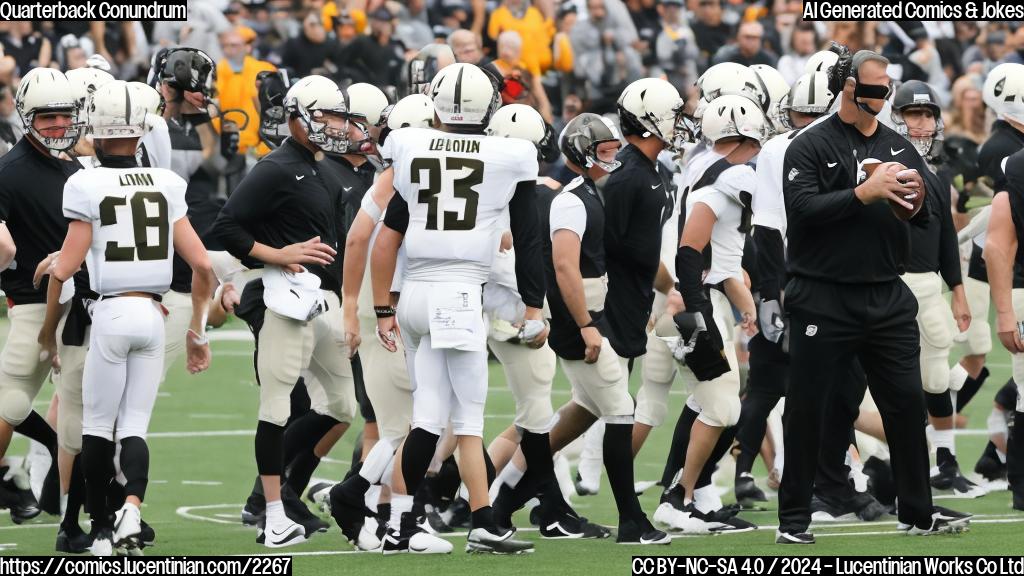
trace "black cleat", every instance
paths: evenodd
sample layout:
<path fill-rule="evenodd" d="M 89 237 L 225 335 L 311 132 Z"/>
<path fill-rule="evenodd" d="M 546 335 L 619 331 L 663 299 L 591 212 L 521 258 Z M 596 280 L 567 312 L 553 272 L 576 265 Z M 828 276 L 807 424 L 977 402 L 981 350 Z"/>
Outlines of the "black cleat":
<path fill-rule="evenodd" d="M 300 524 L 303 528 L 307 539 L 317 532 L 326 533 L 329 529 L 329 524 L 311 512 L 308 508 L 294 492 L 287 485 L 282 487 L 281 493 L 282 501 L 286 515 L 294 522 Z"/>
<path fill-rule="evenodd" d="M 350 542 L 356 542 L 360 531 L 365 521 L 366 512 L 363 498 L 357 498 L 347 490 L 341 482 L 330 489 L 329 498 L 331 514 L 341 530 L 345 538 Z"/>
<path fill-rule="evenodd" d="M 40 515 L 42 511 L 30 489 L 20 489 L 13 478 L 8 480 L 0 480 L 0 508 L 9 508 L 12 522 L 19 524 L 32 519 Z M 0 479 L 5 474 L 8 467 L 0 467 Z"/>
<path fill-rule="evenodd" d="M 743 475 L 736 479 L 734 490 L 736 501 L 745 508 L 753 507 L 758 502 L 767 502 L 768 500 L 764 492 L 757 486 L 753 477 L 748 475 Z"/>
<path fill-rule="evenodd" d="M 938 467 L 940 472 L 930 478 L 930 483 L 933 489 L 942 491 L 949 490 L 953 491 L 957 497 L 974 498 L 986 495 L 985 490 L 964 477 L 961 473 L 958 465 L 955 460 L 951 461 L 942 463 Z"/>
<path fill-rule="evenodd" d="M 799 544 L 806 545 L 815 543 L 814 535 L 806 532 L 796 533 L 790 532 L 776 531 L 776 544 Z"/>
<path fill-rule="evenodd" d="M 140 543 L 142 548 L 149 546 L 153 546 L 155 542 L 155 530 L 143 520 L 140 520 L 141 530 L 139 537 Z"/>
<path fill-rule="evenodd" d="M 988 442 L 985 449 L 979 458 L 974 468 L 975 472 L 990 482 L 995 481 L 1007 479 L 1007 469 L 1006 464 L 999 459 L 995 446 L 992 442 Z"/>
<path fill-rule="evenodd" d="M 89 551 L 92 541 L 92 537 L 86 533 L 76 524 L 65 526 L 62 524 L 58 533 L 55 546 L 55 551 L 59 552 L 75 554 L 81 554 Z"/>
<path fill-rule="evenodd" d="M 445 520 L 448 525 L 453 528 L 471 528 L 471 513 L 468 502 L 464 499 L 460 498 L 456 498 L 449 507 L 445 513 Z"/>
<path fill-rule="evenodd" d="M 655 528 L 644 515 L 640 520 L 620 520 L 616 541 L 619 544 L 654 545 L 668 545 L 671 541 L 670 536 L 664 532 Z"/>
<path fill-rule="evenodd" d="M 1012 509 L 1020 511 L 1024 511 L 1024 485 L 1022 485 L 1011 489 L 1012 493 Z"/>
<path fill-rule="evenodd" d="M 869 492 L 856 492 L 854 496 L 848 502 L 849 504 L 848 509 L 853 510 L 857 517 L 863 521 L 874 521 L 889 513 L 888 508 L 875 499 Z"/>

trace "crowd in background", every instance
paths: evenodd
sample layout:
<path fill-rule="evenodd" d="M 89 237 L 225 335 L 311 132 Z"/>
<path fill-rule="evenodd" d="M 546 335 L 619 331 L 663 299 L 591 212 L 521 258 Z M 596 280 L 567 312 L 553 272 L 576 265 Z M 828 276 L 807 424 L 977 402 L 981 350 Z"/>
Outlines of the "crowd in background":
<path fill-rule="evenodd" d="M 709 66 L 721 62 L 772 65 L 792 84 L 811 54 L 836 40 L 854 51 L 865 47 L 881 52 L 893 62 L 890 72 L 896 81 L 923 80 L 933 87 L 943 101 L 946 134 L 978 144 L 985 140 L 992 117 L 987 116 L 981 93 L 984 75 L 999 62 L 1024 62 L 1024 25 L 1018 22 L 805 22 L 801 20 L 802 1 L 775 0 L 404 0 L 188 0 L 189 16 L 186 22 L 0 22 L 0 140 L 12 145 L 22 130 L 11 98 L 21 75 L 35 66 L 50 66 L 65 70 L 86 66 L 91 55 L 103 56 L 118 79 L 144 80 L 153 54 L 162 47 L 184 45 L 202 49 L 216 62 L 218 109 L 246 112 L 222 119 L 241 129 L 238 147 L 223 147 L 225 154 L 259 157 L 269 150 L 258 141 L 255 76 L 262 70 L 286 69 L 293 78 L 315 73 L 331 77 L 342 86 L 365 81 L 386 89 L 393 99 L 402 95 L 407 73 L 406 63 L 427 43 L 448 43 L 459 61 L 477 63 L 493 62 L 514 88 L 504 97 L 536 107 L 556 129 L 581 112 L 613 113 L 615 100 L 625 85 L 641 77 L 663 76 L 695 103 L 695 81 Z"/>

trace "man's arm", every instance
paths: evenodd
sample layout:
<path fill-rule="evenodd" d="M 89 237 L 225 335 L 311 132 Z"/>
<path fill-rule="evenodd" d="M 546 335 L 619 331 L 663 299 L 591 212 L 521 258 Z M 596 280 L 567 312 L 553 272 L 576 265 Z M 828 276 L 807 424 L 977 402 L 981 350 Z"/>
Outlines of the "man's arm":
<path fill-rule="evenodd" d="M 53 267 L 48 283 L 46 309 L 43 325 L 38 336 L 38 341 L 47 352 L 54 370 L 59 372 L 60 366 L 56 350 L 56 332 L 63 309 L 59 302 L 60 295 L 64 284 L 79 270 L 85 258 L 92 241 L 92 223 L 80 220 L 72 220 L 69 224 L 68 231 L 59 256 Z"/>
<path fill-rule="evenodd" d="M 781 292 L 781 280 L 785 272 L 785 251 L 784 242 L 780 231 L 766 226 L 755 226 L 752 238 L 756 247 L 757 275 L 759 283 L 756 289 L 759 293 L 761 299 L 766 301 L 779 300 Z"/>
<path fill-rule="evenodd" d="M 205 335 L 206 320 L 208 315 L 209 305 L 215 288 L 216 280 L 207 250 L 192 227 L 189 219 L 184 217 L 174 222 L 174 244 L 175 252 L 182 256 L 192 269 L 192 316 L 186 338 L 188 372 L 195 374 L 208 368 L 210 360 L 210 351 Z"/>
<path fill-rule="evenodd" d="M 807 223 L 811 225 L 822 225 L 854 215 L 861 205 L 853 188 L 830 191 L 819 191 L 818 174 L 824 161 L 820 160 L 814 152 L 816 141 L 803 133 L 787 149 L 783 165 L 783 192 L 790 227 Z"/>
<path fill-rule="evenodd" d="M 7 270 L 14 261 L 16 254 L 16 246 L 8 228 L 6 223 L 0 223 L 0 271 Z"/>
<path fill-rule="evenodd" d="M 999 193 L 993 198 L 992 207 L 983 255 L 986 264 L 992 299 L 997 311 L 997 333 L 1004 346 L 1012 353 L 1024 352 L 1024 347 L 1017 333 L 1017 320 L 1013 309 L 1012 298 L 1013 262 L 1018 246 L 1016 231 L 1012 218 L 1009 196 L 1005 193 Z"/>

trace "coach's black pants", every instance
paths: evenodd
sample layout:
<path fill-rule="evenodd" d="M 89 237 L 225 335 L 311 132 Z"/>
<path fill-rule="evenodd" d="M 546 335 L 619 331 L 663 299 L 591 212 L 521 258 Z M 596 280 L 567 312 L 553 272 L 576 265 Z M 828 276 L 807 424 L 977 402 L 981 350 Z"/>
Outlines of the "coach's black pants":
<path fill-rule="evenodd" d="M 736 473 L 737 477 L 742 473 L 751 471 L 764 439 L 769 415 L 786 392 L 789 378 L 789 359 L 787 354 L 783 352 L 780 344 L 769 342 L 760 332 L 749 341 L 749 372 L 746 393 L 742 402 L 742 408 L 736 436 L 740 449 L 740 453 L 737 459 Z"/>
<path fill-rule="evenodd" d="M 916 299 L 900 279 L 878 284 L 844 285 L 794 278 L 786 286 L 786 307 L 790 320 L 790 381 L 784 418 L 785 466 L 779 497 L 780 531 L 805 533 L 810 523 L 810 504 L 822 438 L 837 389 L 848 377 L 855 357 L 860 360 L 874 399 L 879 408 L 890 449 L 899 502 L 899 521 L 923 527 L 931 526 L 932 505 L 929 478 L 929 457 L 924 427 L 926 416 L 919 361 L 920 349 Z M 848 435 L 848 431 L 829 432 Z"/>

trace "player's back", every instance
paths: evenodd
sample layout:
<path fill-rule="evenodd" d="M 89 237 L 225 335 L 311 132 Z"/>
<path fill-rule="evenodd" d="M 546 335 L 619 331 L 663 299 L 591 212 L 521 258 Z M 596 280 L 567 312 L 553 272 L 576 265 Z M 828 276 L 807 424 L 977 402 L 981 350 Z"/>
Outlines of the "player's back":
<path fill-rule="evenodd" d="M 527 181 L 532 194 L 538 169 L 536 149 L 533 144 L 523 140 L 451 133 L 431 129 L 405 128 L 392 133 L 386 141 L 382 155 L 393 162 L 395 189 L 407 203 L 410 217 L 405 239 L 408 259 L 407 279 L 422 281 L 465 281 L 475 283 L 485 283 L 502 232 L 501 217 L 520 182 Z"/>
<path fill-rule="evenodd" d="M 68 218 L 90 222 L 92 226 L 92 241 L 87 257 L 91 288 L 101 295 L 136 291 L 160 294 L 168 290 L 172 279 L 173 233 L 174 223 L 185 215 L 185 181 L 170 170 L 159 168 L 114 168 L 100 167 L 93 170 L 79 171 L 68 180 L 64 192 L 64 214 Z"/>

